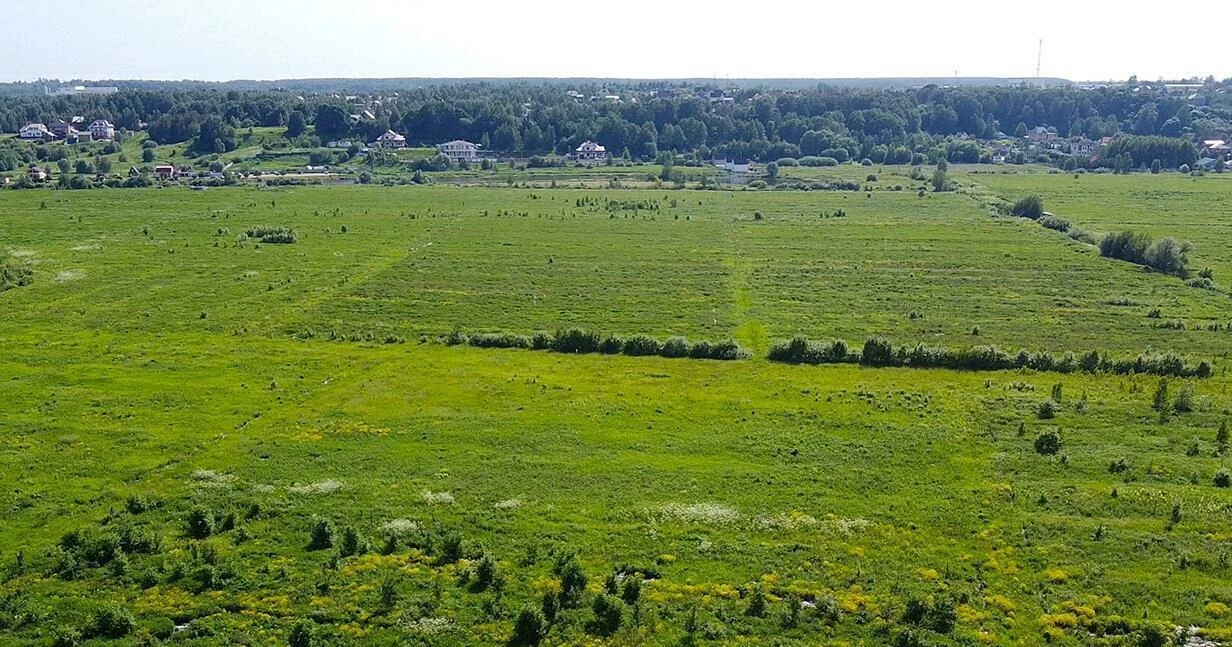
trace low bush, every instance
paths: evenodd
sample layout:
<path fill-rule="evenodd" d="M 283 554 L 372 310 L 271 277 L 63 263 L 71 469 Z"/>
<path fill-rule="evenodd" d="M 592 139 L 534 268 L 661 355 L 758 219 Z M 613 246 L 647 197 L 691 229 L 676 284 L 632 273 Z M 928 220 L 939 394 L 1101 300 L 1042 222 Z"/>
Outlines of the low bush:
<path fill-rule="evenodd" d="M 682 358 L 688 356 L 690 345 L 688 341 L 682 337 L 677 336 L 666 339 L 660 351 L 661 356 L 669 358 Z"/>
<path fill-rule="evenodd" d="M 1017 201 L 1011 208 L 1010 212 L 1013 216 L 1029 218 L 1034 220 L 1043 217 L 1043 203 L 1039 196 L 1032 195 L 1023 198 Z"/>
<path fill-rule="evenodd" d="M 1034 445 L 1035 451 L 1042 455 L 1054 455 L 1059 452 L 1061 445 L 1061 438 L 1059 433 L 1055 430 L 1049 430 L 1041 433 L 1035 440 Z"/>
<path fill-rule="evenodd" d="M 1038 222 L 1043 226 L 1047 228 L 1062 232 L 1069 232 L 1071 225 L 1068 220 L 1055 216 L 1045 216 L 1040 218 Z"/>
<path fill-rule="evenodd" d="M 600 344 L 600 336 L 596 333 L 586 331 L 579 328 L 568 328 L 557 332 L 551 347 L 552 351 L 563 353 L 592 353 L 598 351 Z"/>
<path fill-rule="evenodd" d="M 814 167 L 822 167 L 837 166 L 839 163 L 837 159 L 833 157 L 811 156 L 806 156 L 798 159 L 799 166 Z"/>
<path fill-rule="evenodd" d="M 296 243 L 298 239 L 297 235 L 293 229 L 285 226 L 267 226 L 264 225 L 251 227 L 245 232 L 245 236 L 252 239 L 256 239 L 263 243 L 272 244 L 289 244 Z"/>
<path fill-rule="evenodd" d="M 661 351 L 662 347 L 662 343 L 653 338 L 643 334 L 630 336 L 625 342 L 623 348 L 623 353 L 632 356 L 645 356 L 658 355 Z"/>
<path fill-rule="evenodd" d="M 515 348 L 528 349 L 532 347 L 532 339 L 525 336 L 506 332 L 504 333 L 484 333 L 469 336 L 468 341 L 470 346 L 482 348 Z"/>
<path fill-rule="evenodd" d="M 30 268 L 7 261 L 0 262 L 0 293 L 14 288 L 27 286 L 33 282 L 33 272 Z"/>

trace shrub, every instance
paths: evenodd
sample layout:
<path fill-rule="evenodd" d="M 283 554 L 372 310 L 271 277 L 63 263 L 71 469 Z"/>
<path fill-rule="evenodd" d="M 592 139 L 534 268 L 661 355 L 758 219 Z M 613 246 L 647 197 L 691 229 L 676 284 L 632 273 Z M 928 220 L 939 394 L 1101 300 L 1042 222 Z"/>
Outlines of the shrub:
<path fill-rule="evenodd" d="M 1151 242 L 1150 236 L 1141 232 L 1126 231 L 1108 233 L 1100 240 L 1099 247 L 1101 255 L 1142 265 L 1146 265 L 1146 254 Z"/>
<path fill-rule="evenodd" d="M 1070 238 L 1076 241 L 1091 245 L 1095 245 L 1097 241 L 1093 234 L 1079 227 L 1071 227 L 1067 232 Z"/>
<path fill-rule="evenodd" d="M 558 559 L 554 569 L 555 573 L 560 579 L 560 605 L 565 608 L 575 608 L 580 605 L 582 597 L 585 593 L 588 580 L 586 573 L 577 561 L 576 557 L 570 554 Z"/>
<path fill-rule="evenodd" d="M 837 166 L 839 162 L 836 158 L 832 157 L 816 156 L 806 156 L 799 159 L 798 161 L 801 166 L 812 167 L 822 167 Z"/>
<path fill-rule="evenodd" d="M 1129 464 L 1125 458 L 1120 458 L 1115 461 L 1111 462 L 1108 469 L 1109 472 L 1115 474 L 1123 473 L 1129 470 Z"/>
<path fill-rule="evenodd" d="M 1051 419 L 1055 417 L 1060 408 L 1057 402 L 1051 399 L 1047 399 L 1039 403 L 1037 409 L 1037 416 L 1041 419 Z"/>
<path fill-rule="evenodd" d="M 468 340 L 469 345 L 474 347 L 489 348 L 520 348 L 524 349 L 532 347 L 532 340 L 524 336 L 511 333 L 485 333 L 470 336 Z"/>
<path fill-rule="evenodd" d="M 866 167 L 872 166 L 873 164 L 872 160 L 868 158 L 864 158 L 860 161 L 860 165 Z"/>
<path fill-rule="evenodd" d="M 1063 218 L 1052 216 L 1044 216 L 1037 221 L 1043 226 L 1047 228 L 1062 232 L 1068 232 L 1071 226 L 1069 222 Z"/>
<path fill-rule="evenodd" d="M 662 346 L 661 342 L 653 338 L 643 334 L 638 334 L 630 337 L 625 341 L 623 349 L 624 354 L 632 356 L 644 356 L 657 355 L 661 352 Z"/>
<path fill-rule="evenodd" d="M 543 331 L 536 331 L 531 338 L 531 348 L 535 350 L 546 350 L 552 347 L 554 340 L 550 333 Z"/>
<path fill-rule="evenodd" d="M 611 636 L 618 631 L 623 621 L 623 607 L 617 599 L 605 593 L 596 597 L 592 605 L 592 610 L 594 614 L 594 619 L 590 627 L 593 633 L 603 636 Z"/>
<path fill-rule="evenodd" d="M 570 328 L 556 332 L 551 349 L 556 352 L 567 353 L 592 353 L 598 350 L 600 343 L 599 334 L 586 331 L 579 328 Z"/>
<path fill-rule="evenodd" d="M 1184 278 L 1188 276 L 1188 254 L 1192 249 L 1192 245 L 1187 241 L 1178 241 L 1170 237 L 1166 237 L 1157 241 L 1145 251 L 1145 264 L 1158 271 Z"/>
<path fill-rule="evenodd" d="M 289 647 L 310 647 L 313 645 L 315 632 L 313 626 L 309 621 L 301 620 L 296 625 L 291 631 L 288 638 L 288 643 Z"/>
<path fill-rule="evenodd" d="M 750 589 L 748 605 L 746 609 L 745 614 L 752 617 L 764 617 L 767 607 L 767 602 L 765 594 L 761 586 L 755 585 Z"/>
<path fill-rule="evenodd" d="M 619 336 L 609 335 L 600 342 L 598 349 L 599 352 L 605 354 L 619 354 L 623 350 L 624 342 Z"/>
<path fill-rule="evenodd" d="M 339 552 L 340 556 L 345 557 L 361 554 L 368 552 L 370 548 L 368 543 L 353 526 L 346 526 L 343 531 L 342 540 L 339 547 Z"/>
<path fill-rule="evenodd" d="M 187 532 L 189 537 L 196 539 L 204 539 L 210 536 L 214 531 L 214 519 L 212 513 L 205 509 L 200 507 L 195 507 L 189 513 L 187 520 Z"/>
<path fill-rule="evenodd" d="M 1185 385 L 1179 390 L 1173 403 L 1173 410 L 1177 413 L 1187 413 L 1193 411 L 1193 388 L 1189 385 Z"/>
<path fill-rule="evenodd" d="M 660 351 L 661 356 L 669 358 L 680 358 L 688 356 L 690 345 L 688 341 L 682 337 L 677 336 L 666 339 Z"/>
<path fill-rule="evenodd" d="M 547 634 L 547 623 L 543 613 L 534 609 L 524 608 L 519 614 L 515 622 L 513 633 L 509 643 L 516 647 L 534 647 L 540 644 Z"/>
<path fill-rule="evenodd" d="M 1013 216 L 1029 218 L 1034 220 L 1040 218 L 1043 214 L 1043 203 L 1039 196 L 1031 195 L 1018 200 L 1011 208 L 1010 212 Z"/>
<path fill-rule="evenodd" d="M 123 609 L 108 607 L 95 612 L 91 620 L 87 633 L 91 637 L 115 639 L 124 637 L 133 631 L 134 623 L 133 617 L 129 612 Z"/>
<path fill-rule="evenodd" d="M 1054 455 L 1060 450 L 1062 442 L 1059 432 L 1055 430 L 1048 430 L 1038 435 L 1034 442 L 1034 447 L 1036 452 L 1042 455 Z"/>
<path fill-rule="evenodd" d="M 27 286 L 33 282 L 33 272 L 30 268 L 5 261 L 0 263 L 0 293 L 14 288 Z"/>
<path fill-rule="evenodd" d="M 498 570 L 497 561 L 490 555 L 486 553 L 475 562 L 473 569 L 474 577 L 474 590 L 479 591 L 485 590 L 493 584 L 498 578 Z"/>
<path fill-rule="evenodd" d="M 799 165 L 799 161 L 795 158 L 787 157 L 779 158 L 776 163 L 781 167 L 794 167 Z"/>
<path fill-rule="evenodd" d="M 244 233 L 248 238 L 259 239 L 260 242 L 270 244 L 289 244 L 296 243 L 298 239 L 296 234 L 293 229 L 285 226 L 255 226 L 250 228 Z"/>
<path fill-rule="evenodd" d="M 308 547 L 309 550 L 319 550 L 331 548 L 334 544 L 334 531 L 332 523 L 328 520 L 320 517 L 314 516 L 312 520 L 312 525 L 310 533 L 310 541 Z"/>
<path fill-rule="evenodd" d="M 1232 472 L 1226 467 L 1222 467 L 1215 473 L 1213 481 L 1215 487 L 1222 488 L 1227 488 L 1232 487 Z"/>
<path fill-rule="evenodd" d="M 894 349 L 890 342 L 881 337 L 875 337 L 866 340 L 861 357 L 861 364 L 873 366 L 891 366 L 896 365 Z"/>

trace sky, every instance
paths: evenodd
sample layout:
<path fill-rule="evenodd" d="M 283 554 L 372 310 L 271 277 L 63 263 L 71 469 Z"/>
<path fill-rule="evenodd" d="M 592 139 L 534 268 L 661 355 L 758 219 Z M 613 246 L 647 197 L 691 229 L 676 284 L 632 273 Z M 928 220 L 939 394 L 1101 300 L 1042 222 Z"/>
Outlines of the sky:
<path fill-rule="evenodd" d="M 51 79 L 189 79 L 200 80 L 385 77 L 835 78 L 846 77 L 971 76 L 1034 77 L 1039 39 L 1043 39 L 1040 75 L 1080 80 L 1232 77 L 1232 56 L 1214 55 L 1219 41 L 1204 38 L 1198 24 L 1174 22 L 1162 26 L 1150 17 L 1168 15 L 1162 5 L 1046 0 L 1025 3 L 931 0 L 861 2 L 816 0 L 672 2 L 668 0 L 433 0 L 69 0 L 54 9 L 54 29 L 32 28 L 9 10 L 0 24 L 0 41 L 5 43 L 0 81 Z M 1202 25 L 1227 25 L 1232 17 L 1232 2 L 1201 0 L 1184 5 L 1187 18 L 1200 15 Z"/>

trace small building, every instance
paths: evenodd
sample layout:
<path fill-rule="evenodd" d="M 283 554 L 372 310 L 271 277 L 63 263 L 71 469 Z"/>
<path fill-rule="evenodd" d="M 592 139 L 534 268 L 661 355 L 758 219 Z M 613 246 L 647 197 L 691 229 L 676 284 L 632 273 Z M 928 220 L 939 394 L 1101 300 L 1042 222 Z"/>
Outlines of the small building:
<path fill-rule="evenodd" d="M 1057 133 L 1042 126 L 1037 126 L 1027 134 L 1027 140 L 1033 144 L 1047 144 L 1052 142 L 1058 138 Z"/>
<path fill-rule="evenodd" d="M 407 144 L 406 137 L 391 130 L 387 130 L 384 134 L 380 135 L 372 145 L 375 148 L 382 148 L 397 149 L 406 148 Z"/>
<path fill-rule="evenodd" d="M 341 149 L 346 149 L 351 147 L 352 141 L 348 139 L 344 139 L 342 140 L 332 140 L 326 143 L 326 148 Z"/>
<path fill-rule="evenodd" d="M 45 124 L 39 123 L 30 123 L 19 130 L 19 138 L 23 140 L 44 140 L 54 137 Z"/>
<path fill-rule="evenodd" d="M 175 167 L 171 165 L 159 165 L 154 168 L 154 173 L 157 178 L 162 179 L 174 179 L 177 175 Z"/>
<path fill-rule="evenodd" d="M 33 181 L 40 182 L 47 180 L 50 175 L 44 170 L 37 166 L 30 166 L 26 175 Z"/>
<path fill-rule="evenodd" d="M 51 125 L 49 129 L 57 138 L 66 139 L 70 136 L 75 134 L 78 132 L 74 125 L 61 119 L 56 119 Z"/>
<path fill-rule="evenodd" d="M 92 141 L 93 137 L 91 131 L 81 131 L 73 130 L 64 138 L 65 144 L 72 144 L 87 143 Z"/>
<path fill-rule="evenodd" d="M 141 176 L 141 172 L 136 166 L 131 166 L 128 172 L 128 178 L 137 178 Z"/>
<path fill-rule="evenodd" d="M 716 159 L 712 161 L 714 165 L 730 173 L 745 174 L 755 172 L 755 165 L 746 158 L 726 159 Z"/>
<path fill-rule="evenodd" d="M 476 162 L 480 160 L 479 147 L 477 144 L 463 140 L 455 140 L 437 145 L 438 151 L 447 156 L 452 162 Z"/>
<path fill-rule="evenodd" d="M 605 160 L 607 157 L 607 152 L 605 147 L 593 141 L 586 141 L 575 149 L 575 158 L 579 160 Z"/>
<path fill-rule="evenodd" d="M 98 119 L 91 123 L 88 129 L 90 134 L 94 140 L 101 141 L 109 141 L 115 138 L 115 128 L 113 124 L 107 120 L 103 119 Z"/>

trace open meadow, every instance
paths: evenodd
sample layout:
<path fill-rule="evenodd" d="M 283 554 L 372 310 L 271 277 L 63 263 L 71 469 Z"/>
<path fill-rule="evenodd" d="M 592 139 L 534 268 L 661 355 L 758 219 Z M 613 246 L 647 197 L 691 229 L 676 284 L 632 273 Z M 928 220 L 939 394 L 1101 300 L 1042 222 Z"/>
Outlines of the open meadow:
<path fill-rule="evenodd" d="M 99 644 L 109 639 L 180 644 L 378 644 L 541 644 L 1157 645 L 1180 624 L 1221 642 L 1232 638 L 1232 494 L 1226 470 L 1231 302 L 1231 184 L 1222 177 L 958 174 L 961 191 L 918 194 L 904 167 L 886 167 L 872 192 L 399 186 L 7 191 L 0 194 L 0 259 L 33 279 L 0 292 L 0 465 L 0 643 Z M 1046 372 L 787 365 L 765 359 L 772 345 L 797 335 L 859 348 L 874 335 L 898 344 L 1131 357 L 1165 351 L 1214 364 L 1210 378 Z M 1214 290 L 1100 255 L 1098 249 L 1026 219 L 990 215 L 984 198 L 1041 195 L 1045 208 L 1095 233 L 1130 228 L 1192 240 L 1191 266 L 1213 268 Z M 480 333 L 552 334 L 572 326 L 607 335 L 736 342 L 752 356 L 734 361 L 475 347 L 458 341 Z"/>

